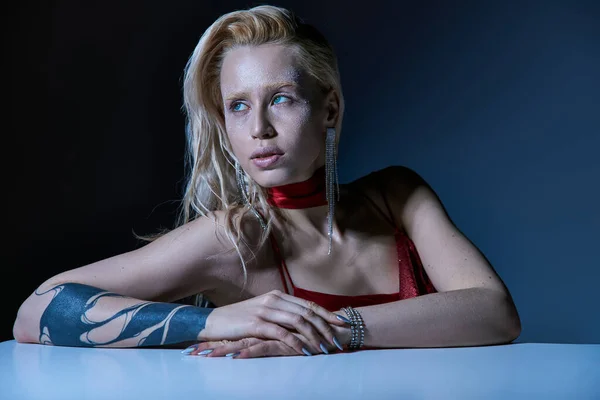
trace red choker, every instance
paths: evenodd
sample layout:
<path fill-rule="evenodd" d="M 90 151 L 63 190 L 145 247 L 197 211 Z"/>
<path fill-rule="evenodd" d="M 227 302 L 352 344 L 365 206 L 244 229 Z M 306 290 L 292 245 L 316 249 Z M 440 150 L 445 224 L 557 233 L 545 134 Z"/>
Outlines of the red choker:
<path fill-rule="evenodd" d="M 270 205 L 280 208 L 291 209 L 300 209 L 327 205 L 325 181 L 325 165 L 314 172 L 312 177 L 305 181 L 301 182 L 284 185 L 276 187 L 268 188 L 268 201 Z"/>

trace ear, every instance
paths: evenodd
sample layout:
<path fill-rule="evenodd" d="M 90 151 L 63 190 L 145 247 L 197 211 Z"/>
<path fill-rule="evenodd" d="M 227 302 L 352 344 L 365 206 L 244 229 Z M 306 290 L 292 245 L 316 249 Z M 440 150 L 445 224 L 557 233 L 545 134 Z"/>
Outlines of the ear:
<path fill-rule="evenodd" d="M 324 123 L 326 127 L 333 127 L 337 126 L 338 118 L 339 118 L 340 102 L 339 97 L 336 90 L 333 88 L 327 92 L 324 103 L 325 111 L 325 118 Z"/>

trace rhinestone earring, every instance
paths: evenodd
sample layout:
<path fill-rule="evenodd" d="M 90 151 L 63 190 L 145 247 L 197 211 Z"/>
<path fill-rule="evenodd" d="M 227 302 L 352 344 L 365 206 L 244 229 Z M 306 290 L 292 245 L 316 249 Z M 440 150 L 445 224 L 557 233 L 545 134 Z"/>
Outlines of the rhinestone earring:
<path fill-rule="evenodd" d="M 325 165 L 326 169 L 326 196 L 328 203 L 328 228 L 329 246 L 328 255 L 331 254 L 333 230 L 333 223 L 335 208 L 335 202 L 336 190 L 337 192 L 337 199 L 339 202 L 339 184 L 337 166 L 337 159 L 335 147 L 336 132 L 334 128 L 327 128 L 326 137 L 326 161 Z"/>
<path fill-rule="evenodd" d="M 263 230 L 267 229 L 266 223 L 263 218 L 258 212 L 250 203 L 248 198 L 246 178 L 243 170 L 238 162 L 236 160 L 235 164 L 236 174 L 236 180 L 239 192 L 245 205 L 250 208 L 250 209 L 258 220 Z"/>

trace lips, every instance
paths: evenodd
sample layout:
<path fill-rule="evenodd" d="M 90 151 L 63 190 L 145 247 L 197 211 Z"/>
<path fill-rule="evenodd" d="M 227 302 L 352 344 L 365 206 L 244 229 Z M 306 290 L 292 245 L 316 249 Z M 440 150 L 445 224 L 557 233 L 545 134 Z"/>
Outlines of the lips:
<path fill-rule="evenodd" d="M 265 146 L 267 147 L 262 147 L 257 149 L 252 153 L 250 158 L 253 159 L 260 158 L 264 158 L 275 155 L 283 155 L 284 153 L 281 149 L 276 146 Z"/>
<path fill-rule="evenodd" d="M 260 157 L 252 159 L 252 162 L 258 167 L 264 169 L 266 169 L 275 165 L 276 165 L 282 156 L 280 155 L 271 155 L 273 156 L 265 157 Z"/>
<path fill-rule="evenodd" d="M 277 153 L 265 153 L 267 154 L 263 154 L 259 156 L 253 157 L 253 159 L 267 158 L 275 155 L 281 155 Z"/>

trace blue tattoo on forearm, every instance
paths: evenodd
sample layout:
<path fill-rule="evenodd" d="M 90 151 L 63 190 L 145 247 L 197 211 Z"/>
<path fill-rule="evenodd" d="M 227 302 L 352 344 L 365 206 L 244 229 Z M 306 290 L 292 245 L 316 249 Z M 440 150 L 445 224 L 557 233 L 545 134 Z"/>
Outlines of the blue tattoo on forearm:
<path fill-rule="evenodd" d="M 205 327 L 207 317 L 214 309 L 197 307 L 186 305 L 143 301 L 132 306 L 114 312 L 108 311 L 110 315 L 100 321 L 89 320 L 87 313 L 98 307 L 97 302 L 104 297 L 126 298 L 127 297 L 82 284 L 66 283 L 55 287 L 43 293 L 36 292 L 39 296 L 53 291 L 53 298 L 45 310 L 40 320 L 40 343 L 56 345 L 90 347 L 111 345 L 127 339 L 137 338 L 136 346 L 156 346 L 197 340 L 198 333 Z M 95 331 L 112 322 L 115 326 L 113 337 L 106 337 L 100 342 L 91 339 Z M 101 335 L 105 336 L 110 330 L 105 329 Z M 103 315 L 108 310 L 102 310 Z"/>

